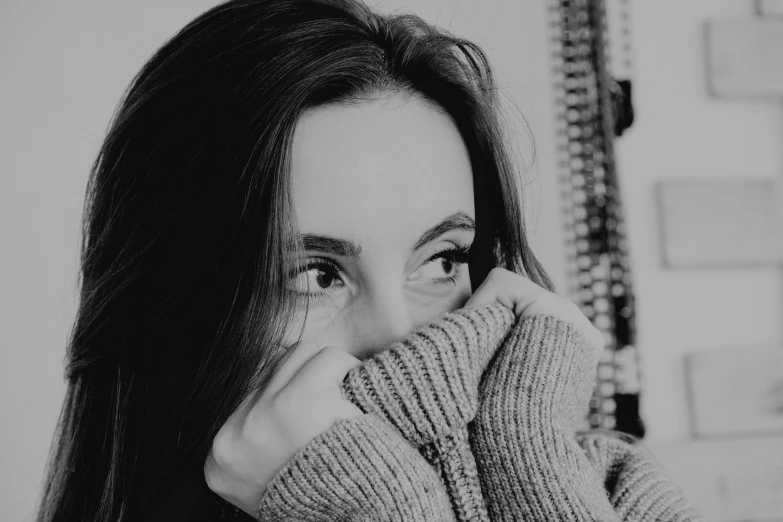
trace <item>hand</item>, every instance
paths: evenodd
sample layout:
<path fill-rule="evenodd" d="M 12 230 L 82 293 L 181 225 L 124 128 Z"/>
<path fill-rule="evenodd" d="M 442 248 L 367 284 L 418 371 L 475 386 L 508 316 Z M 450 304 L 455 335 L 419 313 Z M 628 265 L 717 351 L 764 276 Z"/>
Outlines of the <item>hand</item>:
<path fill-rule="evenodd" d="M 264 491 L 273 478 L 296 453 L 318 435 L 330 428 L 335 421 L 361 415 L 361 411 L 342 396 L 339 386 L 347 372 L 352 368 L 359 365 L 360 361 L 339 348 L 329 346 L 319 349 L 317 344 L 301 342 L 293 348 L 294 352 L 275 376 L 267 388 L 252 395 L 231 415 L 215 437 L 204 467 L 206 482 L 212 491 L 250 515 L 255 516 Z"/>
<path fill-rule="evenodd" d="M 594 348 L 594 362 L 597 366 L 604 348 L 604 336 L 579 309 L 571 300 L 548 291 L 523 276 L 501 268 L 493 268 L 484 281 L 468 300 L 464 307 L 479 306 L 497 302 L 513 310 L 517 317 L 522 317 L 536 315 L 549 315 L 570 323 L 575 326 L 585 339 Z"/>

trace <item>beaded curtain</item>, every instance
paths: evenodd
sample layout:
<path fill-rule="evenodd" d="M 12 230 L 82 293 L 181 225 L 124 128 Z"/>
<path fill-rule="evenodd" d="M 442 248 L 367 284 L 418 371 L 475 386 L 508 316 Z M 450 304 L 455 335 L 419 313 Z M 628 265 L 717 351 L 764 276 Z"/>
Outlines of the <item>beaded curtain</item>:
<path fill-rule="evenodd" d="M 639 415 L 640 379 L 635 333 L 634 299 L 626 233 L 613 146 L 615 138 L 632 122 L 629 78 L 618 81 L 611 77 L 608 64 L 606 6 L 603 0 L 551 0 L 549 5 L 557 131 L 558 164 L 561 172 L 561 196 L 566 242 L 567 263 L 571 295 L 583 312 L 605 336 L 605 350 L 598 367 L 597 382 L 585 427 L 612 429 L 643 437 L 644 427 Z"/>

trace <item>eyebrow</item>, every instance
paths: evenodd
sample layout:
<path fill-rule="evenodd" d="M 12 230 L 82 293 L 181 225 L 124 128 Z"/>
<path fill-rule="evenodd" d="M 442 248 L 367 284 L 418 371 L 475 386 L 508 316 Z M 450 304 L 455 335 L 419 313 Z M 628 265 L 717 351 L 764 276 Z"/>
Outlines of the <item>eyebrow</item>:
<path fill-rule="evenodd" d="M 346 240 L 329 236 L 313 234 L 304 234 L 300 236 L 304 250 L 323 253 L 341 257 L 360 257 L 362 248 L 356 243 Z M 416 250 L 446 233 L 453 230 L 462 230 L 475 231 L 475 222 L 466 212 L 458 212 L 449 216 L 439 223 L 424 232 L 414 245 L 413 250 Z"/>
<path fill-rule="evenodd" d="M 439 223 L 426 231 L 424 233 L 415 244 L 413 249 L 416 250 L 420 248 L 431 241 L 452 230 L 462 230 L 475 231 L 475 222 L 469 215 L 464 212 L 458 212 L 449 216 Z"/>
<path fill-rule="evenodd" d="M 350 241 L 327 236 L 311 234 L 303 234 L 301 237 L 302 245 L 306 251 L 313 251 L 330 254 L 342 257 L 359 257 L 361 254 L 361 247 Z"/>

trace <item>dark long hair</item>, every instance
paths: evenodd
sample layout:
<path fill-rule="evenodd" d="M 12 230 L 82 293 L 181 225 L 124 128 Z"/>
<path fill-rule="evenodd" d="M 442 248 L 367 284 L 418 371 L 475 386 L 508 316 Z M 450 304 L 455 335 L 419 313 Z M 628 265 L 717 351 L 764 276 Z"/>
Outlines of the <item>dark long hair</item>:
<path fill-rule="evenodd" d="M 289 158 L 294 129 L 303 110 L 326 103 L 349 103 L 389 91 L 420 96 L 442 108 L 455 121 L 469 152 L 473 169 L 478 231 L 469 268 L 475 287 L 493 266 L 505 266 L 551 289 L 551 283 L 526 242 L 519 180 L 498 118 L 499 98 L 487 58 L 477 46 L 408 15 L 381 16 L 354 0 L 237 0 L 223 3 L 195 19 L 160 48 L 138 73 L 125 94 L 91 172 L 84 211 L 80 305 L 67 350 L 67 391 L 52 448 L 38 521 L 133 521 L 172 492 L 170 487 L 188 473 L 203 473 L 203 464 L 217 430 L 252 390 L 267 383 L 274 370 L 273 347 L 280 342 L 292 304 L 285 291 L 287 270 L 283 255 L 295 232 L 290 203 Z"/>

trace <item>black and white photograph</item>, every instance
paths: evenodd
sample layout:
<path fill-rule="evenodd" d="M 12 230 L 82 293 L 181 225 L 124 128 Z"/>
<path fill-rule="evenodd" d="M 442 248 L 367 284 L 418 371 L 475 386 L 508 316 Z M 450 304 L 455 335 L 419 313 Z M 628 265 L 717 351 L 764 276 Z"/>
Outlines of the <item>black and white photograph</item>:
<path fill-rule="evenodd" d="M 351 0 L 0 0 L 0 521 L 28 522 L 783 522 L 783 2 L 777 0 Z"/>

